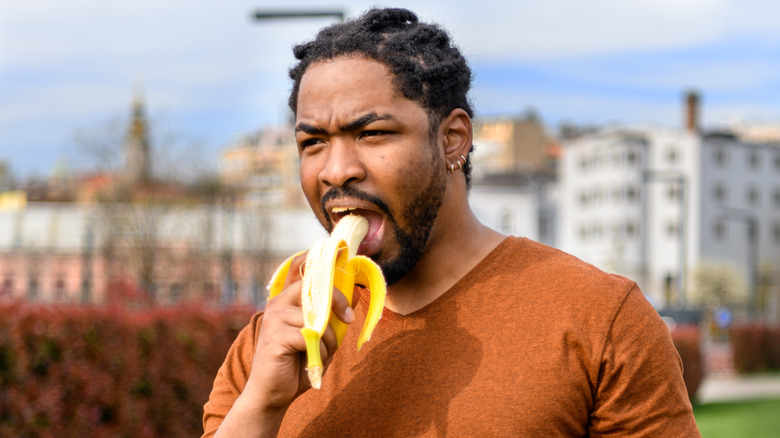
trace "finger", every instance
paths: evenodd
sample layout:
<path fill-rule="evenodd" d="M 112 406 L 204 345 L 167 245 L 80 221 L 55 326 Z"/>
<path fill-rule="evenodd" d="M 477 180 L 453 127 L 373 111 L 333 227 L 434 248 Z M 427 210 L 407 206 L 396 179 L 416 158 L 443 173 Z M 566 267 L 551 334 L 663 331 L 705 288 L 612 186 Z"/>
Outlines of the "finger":
<path fill-rule="evenodd" d="M 267 301 L 265 312 L 267 313 L 268 311 L 276 306 L 285 306 L 292 305 L 300 307 L 301 303 L 301 294 L 302 282 L 299 278 L 297 281 L 286 283 L 283 290 L 277 295 L 274 298 Z"/>
<path fill-rule="evenodd" d="M 305 262 L 308 251 L 295 257 L 291 262 L 289 270 L 284 284 L 283 289 L 285 289 L 293 283 L 301 280 L 302 278 L 304 267 Z"/>
<path fill-rule="evenodd" d="M 311 388 L 311 383 L 308 376 L 307 365 L 307 359 L 306 352 L 301 352 L 299 355 L 299 360 L 301 365 L 299 371 L 300 374 L 299 379 L 299 383 L 300 387 L 299 394 Z"/>
<path fill-rule="evenodd" d="M 300 330 L 304 324 L 301 308 L 295 305 L 275 305 L 266 309 L 263 316 L 263 323 L 267 325 L 283 324 Z"/>
<path fill-rule="evenodd" d="M 322 337 L 322 347 L 326 349 L 320 351 L 324 351 L 328 352 L 329 357 L 334 353 L 338 347 L 337 337 L 335 333 L 329 324 L 325 332 Z M 324 359 L 328 356 L 323 356 L 323 364 L 326 359 Z"/>
<path fill-rule="evenodd" d="M 332 296 L 332 312 L 342 321 L 348 324 L 354 321 L 355 315 L 353 308 L 350 305 L 345 295 L 337 289 L 334 288 Z"/>
<path fill-rule="evenodd" d="M 333 350 L 327 348 L 324 337 L 323 337 L 320 343 L 320 351 L 321 361 L 323 366 L 327 366 L 330 362 L 330 358 L 332 358 L 332 353 L 335 352 L 335 345 L 333 346 Z"/>

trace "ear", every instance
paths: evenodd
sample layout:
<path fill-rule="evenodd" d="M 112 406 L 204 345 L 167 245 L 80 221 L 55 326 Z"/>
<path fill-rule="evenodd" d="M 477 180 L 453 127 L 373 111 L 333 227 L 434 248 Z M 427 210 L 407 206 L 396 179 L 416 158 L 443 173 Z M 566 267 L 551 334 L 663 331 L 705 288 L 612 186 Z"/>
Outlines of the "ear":
<path fill-rule="evenodd" d="M 440 124 L 439 131 L 442 138 L 443 152 L 448 162 L 454 163 L 459 160 L 462 161 L 461 156 L 466 157 L 471 149 L 472 143 L 472 124 L 471 119 L 464 109 L 456 108 L 450 112 L 450 114 L 443 118 Z"/>

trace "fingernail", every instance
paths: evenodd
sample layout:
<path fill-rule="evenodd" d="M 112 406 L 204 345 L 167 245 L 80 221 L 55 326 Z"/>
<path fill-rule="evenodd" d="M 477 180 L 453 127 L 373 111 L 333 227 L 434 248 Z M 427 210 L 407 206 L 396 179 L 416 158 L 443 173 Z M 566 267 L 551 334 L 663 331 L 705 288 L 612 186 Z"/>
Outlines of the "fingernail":
<path fill-rule="evenodd" d="M 351 307 L 347 307 L 345 313 L 345 321 L 343 322 L 349 323 L 353 322 L 355 318 L 355 315 L 353 310 Z"/>

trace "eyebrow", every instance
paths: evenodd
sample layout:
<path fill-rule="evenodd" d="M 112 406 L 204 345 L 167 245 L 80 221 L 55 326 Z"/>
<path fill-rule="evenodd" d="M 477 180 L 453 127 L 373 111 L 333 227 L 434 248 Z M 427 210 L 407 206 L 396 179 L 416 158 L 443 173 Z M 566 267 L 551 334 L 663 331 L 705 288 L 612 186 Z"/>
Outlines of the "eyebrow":
<path fill-rule="evenodd" d="M 373 122 L 383 120 L 392 120 L 395 118 L 388 114 L 380 115 L 374 112 L 370 112 L 350 122 L 345 125 L 340 127 L 340 131 L 353 131 L 364 127 Z"/>
<path fill-rule="evenodd" d="M 383 114 L 381 115 L 374 112 L 370 112 L 346 124 L 339 127 L 339 130 L 348 132 L 360 129 L 375 121 L 386 120 L 395 120 L 394 116 L 387 114 Z M 300 123 L 296 125 L 295 132 L 303 132 L 312 135 L 321 135 L 327 133 L 325 129 L 304 123 Z"/>
<path fill-rule="evenodd" d="M 320 135 L 326 132 L 324 129 L 315 127 L 315 126 L 302 123 L 298 123 L 295 128 L 295 132 L 303 132 L 307 134 L 314 135 Z"/>

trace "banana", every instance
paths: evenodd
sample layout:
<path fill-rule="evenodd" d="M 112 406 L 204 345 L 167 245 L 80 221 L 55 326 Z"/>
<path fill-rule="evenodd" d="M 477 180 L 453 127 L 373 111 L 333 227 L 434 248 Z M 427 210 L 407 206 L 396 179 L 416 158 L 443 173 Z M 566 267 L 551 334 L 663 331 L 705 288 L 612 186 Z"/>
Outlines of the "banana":
<path fill-rule="evenodd" d="M 338 288 L 352 305 L 354 284 L 366 285 L 371 294 L 368 312 L 357 343 L 358 350 L 368 341 L 381 316 L 386 294 L 386 284 L 380 267 L 369 258 L 357 255 L 358 246 L 368 231 L 368 221 L 363 217 L 350 214 L 340 219 L 329 238 L 319 240 L 309 249 L 305 263 L 302 286 L 302 303 L 304 326 L 301 331 L 306 343 L 308 376 L 313 388 L 320 389 L 323 367 L 320 354 L 320 341 L 328 325 L 332 326 L 340 346 L 348 326 L 331 311 L 333 287 Z M 273 298 L 281 292 L 292 260 L 304 252 L 299 252 L 289 258 L 276 270 L 269 284 L 269 298 Z"/>

